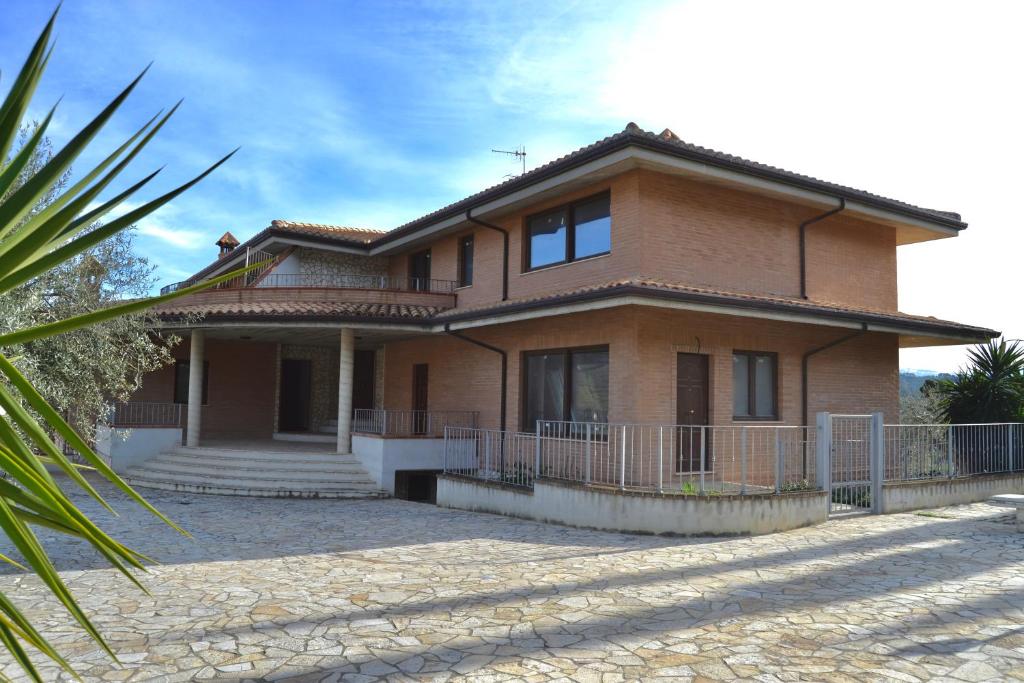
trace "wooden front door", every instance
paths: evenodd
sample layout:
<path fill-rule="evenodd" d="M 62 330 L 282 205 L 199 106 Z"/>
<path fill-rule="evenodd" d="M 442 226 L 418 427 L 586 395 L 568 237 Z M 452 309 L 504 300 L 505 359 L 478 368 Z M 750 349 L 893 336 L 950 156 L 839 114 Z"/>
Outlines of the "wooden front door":
<path fill-rule="evenodd" d="M 701 460 L 701 444 L 704 431 L 688 427 L 708 425 L 709 412 L 708 407 L 708 356 L 700 354 L 681 353 L 677 355 L 677 421 L 678 427 L 677 472 L 699 472 Z M 704 467 L 710 470 L 707 458 Z"/>
<path fill-rule="evenodd" d="M 283 432 L 288 431 L 305 431 L 309 429 L 310 413 L 312 364 L 310 360 L 288 359 L 282 359 L 281 366 L 278 430 Z"/>
<path fill-rule="evenodd" d="M 413 416 L 413 433 L 418 434 L 423 434 L 427 431 L 428 389 L 428 364 L 414 364 L 413 369 L 412 404 Z"/>
<path fill-rule="evenodd" d="M 352 406 L 354 410 L 368 410 L 374 408 L 375 381 L 375 352 L 371 350 L 356 350 L 354 356 L 353 385 L 353 393 Z"/>
<path fill-rule="evenodd" d="M 430 287 L 431 267 L 431 253 L 429 249 L 412 254 L 409 258 L 409 273 L 410 281 L 409 288 L 414 290 L 423 291 L 429 291 Z"/>

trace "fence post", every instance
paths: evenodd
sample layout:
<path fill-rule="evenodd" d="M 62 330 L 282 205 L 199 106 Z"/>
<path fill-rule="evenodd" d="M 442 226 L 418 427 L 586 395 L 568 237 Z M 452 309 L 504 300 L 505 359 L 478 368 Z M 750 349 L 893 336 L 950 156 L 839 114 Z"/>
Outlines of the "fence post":
<path fill-rule="evenodd" d="M 776 467 L 776 472 L 775 493 L 780 495 L 784 476 L 784 462 L 782 453 L 781 436 L 782 428 L 775 427 L 775 445 Z"/>
<path fill-rule="evenodd" d="M 626 458 L 626 433 L 627 429 L 626 425 L 623 425 L 622 430 L 621 460 L 620 467 L 620 490 L 624 490 L 625 486 Z"/>
<path fill-rule="evenodd" d="M 816 475 L 818 488 L 827 492 L 829 501 L 831 497 L 831 473 L 830 469 L 831 459 L 831 424 L 829 412 L 818 412 L 816 418 Z"/>
<path fill-rule="evenodd" d="M 1008 434 L 1008 471 L 1011 472 L 1015 471 L 1014 454 L 1014 429 L 1013 431 L 1014 423 L 1007 424 Z"/>
<path fill-rule="evenodd" d="M 381 428 L 380 434 L 384 437 L 387 433 L 387 409 L 383 409 L 381 417 Z"/>
<path fill-rule="evenodd" d="M 585 462 L 585 484 L 591 484 L 592 468 L 592 423 L 588 422 L 586 425 L 586 439 Z"/>
<path fill-rule="evenodd" d="M 701 426 L 700 461 L 699 484 L 699 495 L 705 495 L 705 482 L 706 460 L 706 446 L 709 427 Z"/>
<path fill-rule="evenodd" d="M 535 424 L 535 452 L 534 475 L 534 481 L 540 477 L 541 469 L 541 452 L 542 448 L 541 435 L 541 421 L 537 420 Z"/>
<path fill-rule="evenodd" d="M 883 495 L 884 467 L 885 460 L 884 443 L 884 418 L 882 412 L 876 412 L 871 415 L 870 436 L 870 459 L 869 468 L 871 483 L 871 506 L 873 514 L 884 514 Z"/>
<path fill-rule="evenodd" d="M 743 426 L 741 433 L 741 478 L 740 495 L 746 495 L 747 479 L 748 441 L 748 428 Z"/>
<path fill-rule="evenodd" d="M 663 494 L 664 484 L 664 427 L 659 425 L 659 440 L 658 463 L 658 492 Z"/>
<path fill-rule="evenodd" d="M 947 462 L 948 478 L 954 478 L 954 460 L 953 456 L 954 448 L 953 444 L 954 434 L 954 427 L 951 423 L 948 428 L 947 449 Z"/>
<path fill-rule="evenodd" d="M 448 473 L 448 461 L 449 447 L 450 443 L 448 430 L 447 426 L 444 430 L 444 443 L 443 466 L 443 472 Z"/>
<path fill-rule="evenodd" d="M 488 434 L 484 434 L 485 442 L 485 472 L 484 479 L 486 480 L 491 478 L 491 440 Z"/>

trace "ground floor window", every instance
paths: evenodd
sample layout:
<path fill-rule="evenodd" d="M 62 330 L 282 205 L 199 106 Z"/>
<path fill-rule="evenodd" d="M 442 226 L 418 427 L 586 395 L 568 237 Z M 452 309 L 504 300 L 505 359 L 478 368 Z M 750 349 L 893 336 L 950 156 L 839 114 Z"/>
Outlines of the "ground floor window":
<path fill-rule="evenodd" d="M 609 373 L 608 347 L 585 348 L 549 350 L 524 353 L 523 359 L 523 428 L 531 431 L 538 420 L 548 421 L 608 422 Z"/>
<path fill-rule="evenodd" d="M 761 419 L 778 419 L 777 402 L 777 354 L 764 352 L 735 351 L 733 355 L 733 387 L 734 419 L 752 420 Z"/>
<path fill-rule="evenodd" d="M 176 360 L 175 365 L 174 398 L 174 402 L 180 404 L 188 404 L 189 370 L 190 362 L 186 360 Z M 203 367 L 202 398 L 201 403 L 205 406 L 208 402 L 209 362 L 204 360 Z"/>

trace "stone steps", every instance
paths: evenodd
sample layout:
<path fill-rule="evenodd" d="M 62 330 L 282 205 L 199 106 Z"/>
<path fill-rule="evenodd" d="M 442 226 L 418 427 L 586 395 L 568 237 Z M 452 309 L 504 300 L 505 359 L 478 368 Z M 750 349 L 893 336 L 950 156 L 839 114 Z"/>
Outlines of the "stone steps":
<path fill-rule="evenodd" d="M 380 497 L 384 494 L 355 457 L 335 454 L 200 447 L 196 448 L 180 447 L 126 470 L 125 479 L 134 486 L 195 493 L 264 497 L 351 498 Z"/>

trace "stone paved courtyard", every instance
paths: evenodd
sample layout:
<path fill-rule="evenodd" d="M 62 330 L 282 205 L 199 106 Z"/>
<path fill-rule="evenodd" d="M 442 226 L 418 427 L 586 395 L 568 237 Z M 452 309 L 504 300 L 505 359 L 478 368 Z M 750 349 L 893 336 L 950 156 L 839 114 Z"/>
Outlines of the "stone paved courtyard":
<path fill-rule="evenodd" d="M 164 562 L 143 577 L 149 597 L 108 568 L 84 545 L 46 538 L 64 576 L 123 661 L 116 666 L 74 626 L 34 578 L 8 567 L 0 577 L 1 588 L 27 611 L 89 680 L 174 681 L 198 679 L 319 681 L 414 680 L 533 680 L 615 681 L 662 677 L 678 680 L 1024 680 L 1024 535 L 1015 533 L 1007 511 L 982 504 L 907 514 L 833 521 L 818 527 L 756 538 L 692 539 L 632 536 L 558 527 L 395 500 L 353 501 L 247 499 L 148 492 L 152 501 L 195 535 L 184 539 L 111 492 L 121 517 L 102 516 L 95 504 L 85 503 L 118 538 Z M 2 673 L 19 679 L 18 669 L 5 657 Z M 65 680 L 50 667 L 45 680 Z"/>

